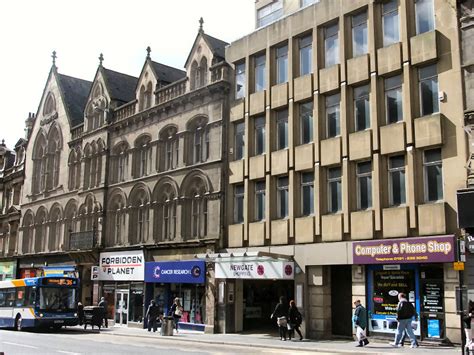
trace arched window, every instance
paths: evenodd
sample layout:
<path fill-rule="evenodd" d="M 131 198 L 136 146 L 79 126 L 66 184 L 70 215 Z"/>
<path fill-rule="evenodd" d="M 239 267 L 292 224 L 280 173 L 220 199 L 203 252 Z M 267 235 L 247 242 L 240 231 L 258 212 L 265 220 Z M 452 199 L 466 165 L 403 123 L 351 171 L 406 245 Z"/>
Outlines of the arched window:
<path fill-rule="evenodd" d="M 48 159 L 47 151 L 46 138 L 42 130 L 37 134 L 35 144 L 33 150 L 33 168 L 32 189 L 33 193 L 38 193 L 43 192 L 46 188 L 46 183 L 48 171 L 47 165 Z"/>
<path fill-rule="evenodd" d="M 126 142 L 122 142 L 117 144 L 112 151 L 112 167 L 110 172 L 110 176 L 113 183 L 121 182 L 125 181 L 127 177 L 128 165 L 128 145 Z"/>
<path fill-rule="evenodd" d="M 149 222 L 149 194 L 144 186 L 133 189 L 130 195 L 131 208 L 129 214 L 130 214 L 129 223 L 129 228 L 130 244 L 137 244 L 146 242 L 148 238 Z"/>
<path fill-rule="evenodd" d="M 90 144 L 87 144 L 84 149 L 84 182 L 83 187 L 84 189 L 88 189 L 90 187 L 91 183 L 91 179 L 92 164 L 93 150 Z"/>
<path fill-rule="evenodd" d="M 49 173 L 47 177 L 47 181 L 46 183 L 47 189 L 51 189 L 56 187 L 59 185 L 60 167 L 60 154 L 62 147 L 62 139 L 61 134 L 58 127 L 55 124 L 50 130 L 48 136 L 48 169 Z"/>
<path fill-rule="evenodd" d="M 56 101 L 54 96 L 52 93 L 48 93 L 47 100 L 46 98 L 45 104 L 43 108 L 43 116 L 48 116 L 56 112 Z"/>
<path fill-rule="evenodd" d="M 160 182 L 156 187 L 155 194 L 157 203 L 155 207 L 154 224 L 154 233 L 157 237 L 157 241 L 168 241 L 176 239 L 176 232 L 177 204 L 178 204 L 176 183 L 171 180 L 164 180 L 164 182 Z"/>
<path fill-rule="evenodd" d="M 166 126 L 160 133 L 160 144 L 163 154 L 159 154 L 158 157 L 161 157 L 163 161 L 158 165 L 163 168 L 159 170 L 164 171 L 174 169 L 178 166 L 179 152 L 179 138 L 177 134 L 177 128 L 174 126 Z"/>
<path fill-rule="evenodd" d="M 81 164 L 80 149 L 73 149 L 70 153 L 68 161 L 69 174 L 68 181 L 68 186 L 69 190 L 74 190 L 80 188 L 81 170 Z"/>
<path fill-rule="evenodd" d="M 81 156 L 81 152 L 79 148 L 76 150 L 75 159 L 76 157 L 75 164 L 75 185 L 74 187 L 75 189 L 79 189 L 81 184 L 81 169 L 82 165 Z"/>
<path fill-rule="evenodd" d="M 136 178 L 144 176 L 148 174 L 149 163 L 151 154 L 151 147 L 150 145 L 151 137 L 147 135 L 139 137 L 135 142 L 134 163 L 134 177 Z"/>
<path fill-rule="evenodd" d="M 107 100 L 104 96 L 102 86 L 99 82 L 93 90 L 93 94 L 88 104 L 87 105 L 86 112 L 87 132 L 98 128 L 102 126 L 105 120 L 105 113 L 107 106 Z"/>
<path fill-rule="evenodd" d="M 145 109 L 151 108 L 152 104 L 153 90 L 152 85 L 152 81 L 148 82 L 146 91 L 145 92 Z"/>
<path fill-rule="evenodd" d="M 22 229 L 23 236 L 22 237 L 22 252 L 23 254 L 32 253 L 34 252 L 33 246 L 34 218 L 33 213 L 29 210 L 28 210 L 23 218 Z"/>
<path fill-rule="evenodd" d="M 209 154 L 209 129 L 207 126 L 207 118 L 202 116 L 193 119 L 188 123 L 187 128 L 189 133 L 187 143 L 191 149 L 187 149 L 188 154 L 187 161 L 188 165 L 195 164 L 207 161 Z"/>
<path fill-rule="evenodd" d="M 35 253 L 42 252 L 46 251 L 47 226 L 47 213 L 45 208 L 41 207 L 36 215 L 35 222 L 35 242 L 34 251 Z"/>
<path fill-rule="evenodd" d="M 125 232 L 126 203 L 124 196 L 120 193 L 115 193 L 111 198 L 109 204 L 109 215 L 110 217 L 108 222 L 109 224 L 108 234 L 106 239 L 107 241 L 107 245 L 110 246 L 122 245 L 126 243 L 125 237 L 126 233 Z"/>
<path fill-rule="evenodd" d="M 69 249 L 69 242 L 71 233 L 77 232 L 77 204 L 75 200 L 69 200 L 65 208 L 64 217 L 65 215 L 64 222 L 64 242 L 66 249 Z"/>
<path fill-rule="evenodd" d="M 208 70 L 207 59 L 206 57 L 202 57 L 199 67 L 199 86 L 202 87 L 206 85 L 207 85 L 207 76 Z"/>
<path fill-rule="evenodd" d="M 49 237 L 48 248 L 49 251 L 60 251 L 60 243 L 62 228 L 62 212 L 59 206 L 57 205 L 52 208 L 50 215 Z"/>
<path fill-rule="evenodd" d="M 97 229 L 99 212 L 97 206 L 95 206 L 94 199 L 92 195 L 88 195 L 86 199 L 84 204 L 80 206 L 79 212 L 80 230 L 81 232 L 88 231 L 93 231 Z"/>
<path fill-rule="evenodd" d="M 189 238 L 202 238 L 207 235 L 208 215 L 208 202 L 207 200 L 208 188 L 202 176 L 195 174 L 187 177 L 183 182 L 183 186 L 185 189 L 185 209 L 186 223 L 183 223 L 183 236 L 187 236 Z"/>
<path fill-rule="evenodd" d="M 198 63 L 195 61 L 192 62 L 190 74 L 191 78 L 190 84 L 191 86 L 191 90 L 193 90 L 199 87 L 199 83 L 200 81 L 199 76 Z"/>

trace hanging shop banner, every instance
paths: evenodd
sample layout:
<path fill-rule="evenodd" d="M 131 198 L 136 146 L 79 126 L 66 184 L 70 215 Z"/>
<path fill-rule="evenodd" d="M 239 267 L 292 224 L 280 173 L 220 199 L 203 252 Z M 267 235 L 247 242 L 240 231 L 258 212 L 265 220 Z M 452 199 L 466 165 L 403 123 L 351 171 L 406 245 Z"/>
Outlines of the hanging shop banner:
<path fill-rule="evenodd" d="M 100 254 L 99 275 L 99 281 L 144 281 L 144 271 L 145 265 L 143 251 L 134 250 L 136 251 L 106 252 Z"/>
<path fill-rule="evenodd" d="M 11 262 L 0 262 L 0 281 L 2 281 L 11 280 L 16 278 L 17 264 L 16 260 Z"/>
<path fill-rule="evenodd" d="M 455 260 L 455 237 L 452 235 L 448 236 L 440 236 L 413 238 L 407 238 L 380 240 L 353 242 L 353 264 L 389 264 L 412 263 L 436 263 L 451 262 Z"/>
<path fill-rule="evenodd" d="M 234 261 L 220 261 L 215 263 L 215 278 L 246 279 L 286 279 L 290 280 L 294 279 L 294 262 L 282 261 Z"/>
<path fill-rule="evenodd" d="M 147 262 L 145 268 L 145 282 L 166 283 L 182 283 L 201 284 L 205 282 L 205 262 L 201 260 L 193 260 L 189 261 L 179 261 L 157 262 Z"/>
<path fill-rule="evenodd" d="M 43 272 L 43 276 L 56 277 L 61 277 L 65 276 L 70 277 L 76 277 L 76 270 L 74 266 L 59 266 L 55 267 L 44 267 L 42 268 Z"/>

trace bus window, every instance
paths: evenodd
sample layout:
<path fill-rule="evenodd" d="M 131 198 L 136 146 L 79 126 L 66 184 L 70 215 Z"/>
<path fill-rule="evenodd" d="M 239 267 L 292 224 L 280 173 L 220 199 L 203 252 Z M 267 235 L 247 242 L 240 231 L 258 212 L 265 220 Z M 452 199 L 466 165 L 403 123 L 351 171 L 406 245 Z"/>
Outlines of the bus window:
<path fill-rule="evenodd" d="M 25 291 L 25 287 L 19 287 L 21 288 L 17 288 L 16 293 L 17 291 L 16 302 L 16 307 L 23 307 L 25 304 L 26 297 Z"/>
<path fill-rule="evenodd" d="M 14 307 L 16 294 L 16 290 L 13 288 L 9 288 L 11 289 L 6 289 L 5 306 L 8 307 Z"/>
<path fill-rule="evenodd" d="M 35 298 L 36 300 L 36 287 L 28 287 L 26 290 L 25 306 L 29 306 L 31 307 L 35 305 L 36 303 Z"/>
<path fill-rule="evenodd" d="M 6 291 L 8 290 L 4 289 L 1 289 L 0 292 L 0 307 L 2 307 L 6 306 L 5 303 L 6 295 Z"/>

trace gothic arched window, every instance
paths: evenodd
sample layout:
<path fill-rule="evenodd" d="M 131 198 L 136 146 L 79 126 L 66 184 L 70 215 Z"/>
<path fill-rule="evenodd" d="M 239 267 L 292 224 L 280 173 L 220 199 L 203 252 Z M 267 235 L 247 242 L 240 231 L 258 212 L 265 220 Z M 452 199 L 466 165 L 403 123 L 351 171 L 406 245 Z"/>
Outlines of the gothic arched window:
<path fill-rule="evenodd" d="M 138 187 L 131 192 L 130 197 L 131 204 L 130 215 L 129 229 L 130 241 L 131 244 L 137 244 L 146 242 L 148 238 L 149 222 L 149 207 L 150 203 L 149 194 L 144 187 Z"/>
<path fill-rule="evenodd" d="M 159 164 L 162 168 L 160 170 L 162 171 L 174 169 L 178 166 L 179 152 L 179 138 L 177 134 L 177 128 L 174 126 L 166 126 L 160 133 L 160 143 L 163 153 L 158 155 L 164 160 Z"/>
<path fill-rule="evenodd" d="M 134 162 L 134 177 L 136 178 L 144 176 L 148 174 L 149 170 L 149 166 L 151 151 L 150 140 L 151 142 L 151 137 L 147 135 L 139 137 L 135 142 Z"/>
<path fill-rule="evenodd" d="M 165 241 L 174 240 L 176 236 L 176 230 L 177 206 L 178 202 L 176 184 L 171 181 L 166 181 L 158 184 L 155 193 L 157 203 L 155 209 L 154 224 L 155 228 L 154 231 L 158 238 L 158 241 Z"/>
<path fill-rule="evenodd" d="M 46 138 L 42 130 L 41 129 L 37 135 L 33 150 L 33 167 L 32 190 L 33 193 L 38 193 L 43 192 L 46 188 L 46 183 L 48 171 L 47 165 L 48 161 Z"/>
<path fill-rule="evenodd" d="M 62 212 L 59 206 L 57 205 L 52 208 L 50 215 L 49 238 L 48 247 L 50 251 L 60 251 L 60 243 L 62 227 Z"/>

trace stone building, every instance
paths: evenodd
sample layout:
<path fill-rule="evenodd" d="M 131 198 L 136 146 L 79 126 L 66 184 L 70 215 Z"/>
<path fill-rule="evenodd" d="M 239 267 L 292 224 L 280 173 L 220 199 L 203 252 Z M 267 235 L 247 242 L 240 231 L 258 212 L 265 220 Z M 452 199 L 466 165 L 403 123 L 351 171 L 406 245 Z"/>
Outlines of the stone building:
<path fill-rule="evenodd" d="M 394 310 L 399 292 L 405 292 L 421 314 L 416 333 L 424 339 L 460 341 L 459 318 L 455 312 L 454 288 L 459 284 L 459 273 L 452 268 L 457 235 L 456 190 L 465 186 L 465 164 L 467 160 L 467 141 L 463 126 L 462 74 L 456 0 L 317 1 L 257 0 L 256 5 L 257 30 L 231 43 L 226 50 L 226 60 L 235 67 L 235 83 L 230 103 L 229 144 L 229 188 L 227 192 L 227 255 L 214 256 L 223 296 L 231 294 L 232 303 L 223 304 L 219 320 L 228 331 L 249 330 L 253 325 L 272 326 L 268 317 L 279 296 L 294 298 L 303 311 L 306 336 L 316 338 L 351 334 L 351 308 L 354 300 L 361 299 L 370 312 L 369 331 L 373 334 L 393 336 L 395 324 Z M 275 276 L 267 272 L 270 268 L 284 270 Z M 230 274 L 218 271 L 227 269 L 246 271 Z"/>

